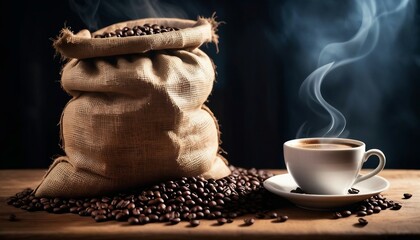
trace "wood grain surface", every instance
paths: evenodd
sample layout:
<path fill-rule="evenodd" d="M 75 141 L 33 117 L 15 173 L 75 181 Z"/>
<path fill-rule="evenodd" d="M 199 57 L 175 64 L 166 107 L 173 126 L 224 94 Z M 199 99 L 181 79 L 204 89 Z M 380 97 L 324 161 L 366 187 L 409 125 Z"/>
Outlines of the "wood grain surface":
<path fill-rule="evenodd" d="M 6 198 L 27 187 L 35 187 L 46 170 L 0 170 L 0 239 L 131 239 L 256 239 L 260 238 L 267 239 L 367 239 L 420 239 L 420 170 L 385 170 L 378 174 L 389 180 L 391 184 L 390 189 L 383 193 L 384 196 L 395 201 L 401 202 L 403 206 L 399 211 L 385 210 L 380 213 L 364 217 L 370 222 L 364 227 L 360 227 L 356 224 L 358 219 L 356 216 L 334 220 L 330 212 L 318 212 L 301 209 L 287 203 L 278 212 L 283 215 L 289 215 L 289 221 L 282 223 L 272 223 L 270 219 L 256 220 L 255 224 L 247 227 L 241 226 L 243 222 L 240 218 L 231 223 L 220 226 L 216 225 L 215 221 L 203 220 L 198 227 L 191 227 L 185 222 L 175 225 L 170 225 L 163 223 L 131 226 L 126 223 L 111 221 L 97 224 L 91 217 L 82 217 L 72 214 L 53 214 L 45 212 L 29 212 L 6 205 Z M 8 220 L 9 214 L 15 214 L 19 220 L 13 222 Z M 402 199 L 405 192 L 413 193 L 412 199 Z M 275 173 L 284 173 L 286 170 L 270 170 Z"/>

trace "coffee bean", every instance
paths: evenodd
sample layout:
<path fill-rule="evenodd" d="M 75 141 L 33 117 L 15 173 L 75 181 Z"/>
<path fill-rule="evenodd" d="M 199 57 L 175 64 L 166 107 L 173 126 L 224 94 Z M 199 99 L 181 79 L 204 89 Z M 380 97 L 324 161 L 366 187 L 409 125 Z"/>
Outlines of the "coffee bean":
<path fill-rule="evenodd" d="M 190 220 L 190 226 L 195 227 L 199 225 L 200 225 L 200 221 L 196 219 L 192 220 Z"/>
<path fill-rule="evenodd" d="M 277 218 L 278 216 L 279 215 L 275 212 L 271 212 L 269 215 L 269 218 L 274 219 L 272 218 Z"/>
<path fill-rule="evenodd" d="M 351 194 L 357 194 L 361 191 L 355 188 L 352 188 L 348 190 L 348 193 Z"/>
<path fill-rule="evenodd" d="M 170 218 L 170 223 L 173 225 L 177 224 L 182 220 L 179 218 L 172 218 L 171 220 Z"/>
<path fill-rule="evenodd" d="M 227 223 L 227 219 L 225 218 L 219 218 L 218 217 L 217 222 L 219 225 L 223 225 L 223 224 Z"/>
<path fill-rule="evenodd" d="M 57 207 L 53 208 L 52 212 L 55 213 L 62 213 L 62 212 L 61 208 Z"/>
<path fill-rule="evenodd" d="M 373 210 L 371 209 L 370 209 L 366 211 L 367 215 L 369 215 L 373 214 Z"/>
<path fill-rule="evenodd" d="M 406 199 L 410 199 L 412 196 L 413 195 L 409 193 L 405 193 L 403 195 L 405 200 Z"/>
<path fill-rule="evenodd" d="M 358 221 L 358 223 L 362 226 L 364 226 L 368 224 L 368 221 L 367 220 L 363 218 L 359 218 Z"/>
<path fill-rule="evenodd" d="M 128 219 L 128 223 L 131 225 L 134 225 L 139 224 L 139 219 L 136 217 L 131 217 Z"/>
<path fill-rule="evenodd" d="M 401 209 L 402 205 L 398 203 L 394 203 L 392 206 L 391 210 L 397 210 Z"/>
<path fill-rule="evenodd" d="M 151 214 L 148 216 L 150 220 L 150 222 L 155 222 L 159 221 L 159 216 L 155 214 Z"/>
<path fill-rule="evenodd" d="M 150 221 L 149 217 L 145 216 L 140 216 L 139 221 L 139 223 L 144 225 L 145 224 L 149 223 Z"/>
<path fill-rule="evenodd" d="M 255 216 L 256 218 L 261 219 L 265 218 L 265 214 L 263 213 L 257 213 Z"/>
<path fill-rule="evenodd" d="M 366 211 L 358 211 L 357 214 L 357 216 L 366 216 L 367 215 Z"/>
<path fill-rule="evenodd" d="M 104 215 L 98 215 L 94 218 L 96 222 L 103 222 L 107 220 L 107 217 Z"/>
<path fill-rule="evenodd" d="M 343 217 L 341 213 L 340 212 L 336 212 L 333 214 L 333 218 L 335 219 L 342 218 Z"/>
<path fill-rule="evenodd" d="M 348 217 L 352 214 L 351 211 L 347 210 L 341 212 L 342 217 Z"/>
<path fill-rule="evenodd" d="M 282 216 L 281 216 L 277 218 L 277 222 L 284 222 L 288 220 L 288 216 L 284 216 L 286 215 Z"/>
<path fill-rule="evenodd" d="M 245 226 L 249 226 L 253 224 L 254 224 L 255 220 L 256 219 L 251 218 L 248 218 L 244 219 L 244 224 Z"/>
<path fill-rule="evenodd" d="M 115 220 L 119 221 L 123 221 L 126 220 L 127 216 L 127 215 L 121 212 L 119 213 L 115 216 Z"/>
<path fill-rule="evenodd" d="M 373 213 L 379 213 L 382 209 L 378 206 L 377 206 L 372 209 L 373 211 Z"/>
<path fill-rule="evenodd" d="M 227 221 L 227 223 L 232 223 L 233 221 L 233 219 L 232 218 L 228 218 Z"/>
<path fill-rule="evenodd" d="M 295 193 L 304 194 L 306 193 L 299 187 L 295 188 L 297 189 L 291 190 L 291 193 Z"/>

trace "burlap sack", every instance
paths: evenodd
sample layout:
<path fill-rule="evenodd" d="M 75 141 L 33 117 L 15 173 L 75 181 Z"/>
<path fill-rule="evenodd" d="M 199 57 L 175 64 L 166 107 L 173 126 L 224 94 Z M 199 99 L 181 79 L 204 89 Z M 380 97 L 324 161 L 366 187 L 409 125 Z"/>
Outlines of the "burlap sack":
<path fill-rule="evenodd" d="M 180 177 L 201 175 L 207 178 L 222 178 L 230 173 L 225 160 L 218 155 L 219 143 L 218 125 L 212 113 L 204 104 L 212 89 L 215 76 L 214 67 L 210 58 L 198 48 L 204 43 L 218 41 L 215 31 L 217 25 L 213 19 L 200 18 L 196 21 L 176 19 L 147 19 L 125 22 L 109 26 L 94 33 L 84 30 L 75 35 L 65 28 L 54 44 L 55 49 L 69 62 L 63 68 L 61 86 L 73 97 L 66 106 L 63 112 L 61 121 L 62 145 L 66 155 L 55 159 L 35 192 L 36 196 L 69 197 L 94 196 L 138 187 Z M 112 38 L 91 38 L 95 35 L 145 23 L 156 24 L 180 28 L 182 30 L 138 37 Z"/>

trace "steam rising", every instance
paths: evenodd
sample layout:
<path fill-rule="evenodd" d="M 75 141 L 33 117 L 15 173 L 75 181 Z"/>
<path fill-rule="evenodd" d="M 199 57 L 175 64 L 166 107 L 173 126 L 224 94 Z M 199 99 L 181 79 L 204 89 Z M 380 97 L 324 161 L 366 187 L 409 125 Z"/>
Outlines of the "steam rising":
<path fill-rule="evenodd" d="M 374 50 L 377 45 L 383 20 L 394 14 L 405 11 L 409 3 L 409 0 L 397 1 L 398 5 L 394 6 L 396 1 L 384 1 L 378 2 L 373 0 L 369 1 L 364 1 L 360 0 L 356 2 L 360 13 L 355 15 L 360 17 L 360 27 L 354 36 L 347 41 L 342 42 L 330 43 L 323 48 L 318 59 L 318 68 L 308 76 L 302 84 L 299 93 L 300 96 L 305 102 L 318 116 L 323 117 L 328 113 L 329 125 L 315 132 L 311 128 L 311 124 L 306 122 L 301 126 L 296 137 L 318 136 L 329 137 L 345 137 L 349 133 L 345 131 L 346 123 L 346 119 L 343 114 L 327 102 L 321 94 L 321 86 L 326 76 L 332 71 L 345 65 L 353 63 L 366 57 Z M 391 33 L 396 34 L 398 27 Z M 390 48 L 393 46 L 381 46 Z M 379 2 L 381 6 L 378 7 Z"/>
<path fill-rule="evenodd" d="M 156 0 L 122 0 L 118 1 L 112 0 L 69 0 L 70 7 L 78 14 L 89 30 L 93 31 L 106 26 L 117 22 L 137 19 L 141 18 L 156 17 L 181 18 L 187 18 L 187 14 L 178 7 L 167 2 Z"/>

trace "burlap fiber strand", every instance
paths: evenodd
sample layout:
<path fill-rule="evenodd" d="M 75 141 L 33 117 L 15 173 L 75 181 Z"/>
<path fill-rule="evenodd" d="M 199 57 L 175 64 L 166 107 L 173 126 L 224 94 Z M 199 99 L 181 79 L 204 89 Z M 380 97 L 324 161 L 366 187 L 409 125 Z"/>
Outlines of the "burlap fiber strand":
<path fill-rule="evenodd" d="M 215 71 L 212 61 L 199 47 L 204 43 L 213 42 L 217 44 L 217 22 L 213 19 L 200 18 L 196 21 L 179 19 L 150 18 L 119 23 L 103 28 L 92 34 L 87 29 L 75 34 L 64 28 L 54 43 L 55 50 L 67 61 L 62 72 L 62 88 L 73 97 L 66 106 L 62 114 L 61 122 L 62 146 L 67 156 L 57 157 L 35 191 L 35 196 L 64 197 L 82 197 L 95 196 L 138 187 L 180 177 L 201 175 L 207 178 L 220 178 L 230 174 L 226 160 L 218 154 L 220 138 L 217 122 L 212 113 L 204 104 L 212 90 L 215 77 Z M 147 23 L 180 28 L 181 30 L 159 34 L 118 38 L 92 38 L 94 35 Z"/>

